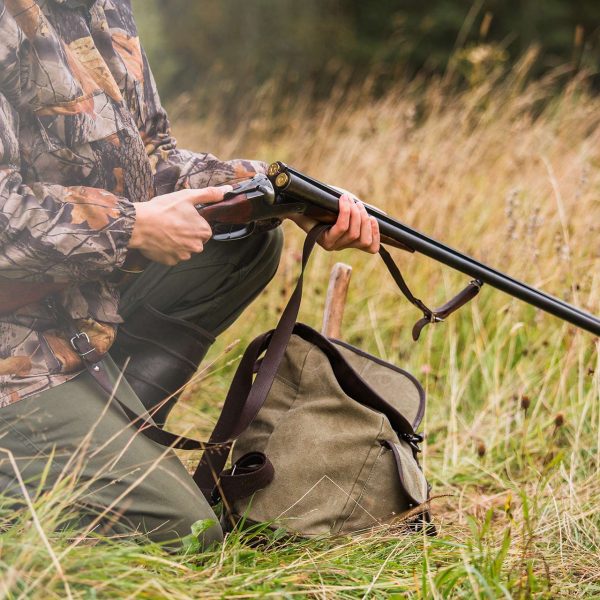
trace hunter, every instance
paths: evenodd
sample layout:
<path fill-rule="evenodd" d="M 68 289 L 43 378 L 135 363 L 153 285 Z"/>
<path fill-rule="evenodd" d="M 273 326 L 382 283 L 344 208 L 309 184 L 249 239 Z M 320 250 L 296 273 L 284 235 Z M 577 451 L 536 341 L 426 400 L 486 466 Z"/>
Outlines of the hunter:
<path fill-rule="evenodd" d="M 282 232 L 276 230 L 231 243 L 210 242 L 211 228 L 193 206 L 220 200 L 233 183 L 265 170 L 265 163 L 251 160 L 222 161 L 212 155 L 178 149 L 138 36 L 129 0 L 0 0 L 0 298 L 0 484 L 3 493 L 19 503 L 25 493 L 33 494 L 71 476 L 77 479 L 76 501 L 81 522 L 103 533 L 141 532 L 162 543 L 188 535 L 194 522 L 210 519 L 215 522 L 203 534 L 203 544 L 223 539 L 217 518 L 176 455 L 135 430 L 124 413 L 84 368 L 61 316 L 66 314 L 81 335 L 86 334 L 110 378 L 114 396 L 137 414 L 150 410 L 157 425 L 163 425 L 179 391 L 193 374 L 215 338 L 231 325 L 276 273 L 282 246 Z M 339 220 L 319 241 L 327 250 L 357 247 L 372 253 L 379 248 L 378 226 L 361 204 L 346 194 L 341 199 Z M 150 260 L 149 267 L 117 286 L 132 248 Z M 296 223 L 306 230 L 312 223 L 300 217 Z"/>

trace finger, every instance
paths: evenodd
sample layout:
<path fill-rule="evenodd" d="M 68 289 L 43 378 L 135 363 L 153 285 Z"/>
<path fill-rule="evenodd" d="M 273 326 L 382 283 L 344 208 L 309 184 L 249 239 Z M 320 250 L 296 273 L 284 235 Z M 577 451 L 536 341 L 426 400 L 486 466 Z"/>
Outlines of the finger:
<path fill-rule="evenodd" d="M 358 203 L 361 219 L 360 237 L 358 241 L 358 247 L 363 249 L 367 249 L 371 246 L 373 239 L 372 224 L 364 204 Z"/>
<path fill-rule="evenodd" d="M 184 203 L 178 207 L 182 214 L 181 218 L 183 227 L 180 230 L 180 235 L 193 238 L 199 237 L 203 241 L 207 241 L 212 235 L 212 230 L 210 225 L 206 219 L 201 214 L 195 204 L 188 204 Z"/>
<path fill-rule="evenodd" d="M 202 241 L 198 240 L 194 240 L 189 246 L 189 248 L 188 248 L 190 252 L 195 254 L 200 253 L 204 250 L 204 245 Z"/>
<path fill-rule="evenodd" d="M 204 244 L 210 239 L 210 235 L 207 236 L 201 224 L 200 227 L 190 227 L 180 231 L 178 236 L 174 241 L 176 247 L 173 252 L 178 255 L 182 252 L 185 253 L 201 253 L 204 249 Z"/>
<path fill-rule="evenodd" d="M 200 232 L 198 234 L 199 239 L 201 243 L 205 243 L 209 241 L 212 237 L 213 233 L 211 228 L 209 227 L 206 229 L 204 229 Z"/>
<path fill-rule="evenodd" d="M 194 253 L 201 253 L 204 249 L 204 244 L 210 240 L 212 236 L 212 230 L 203 223 L 201 222 L 198 227 L 193 226 L 185 231 L 181 231 L 177 239 L 179 247 L 182 251 Z"/>
<path fill-rule="evenodd" d="M 336 245 L 339 239 L 344 235 L 348 228 L 350 219 L 351 206 L 352 202 L 348 196 L 344 193 L 339 200 L 338 216 L 334 225 L 322 235 L 322 245 L 328 249 L 333 249 Z"/>
<path fill-rule="evenodd" d="M 370 217 L 370 221 L 372 230 L 372 241 L 371 245 L 368 250 L 370 252 L 374 254 L 379 253 L 380 245 L 380 234 L 379 225 L 375 217 Z"/>
<path fill-rule="evenodd" d="M 223 200 L 224 195 L 234 190 L 231 185 L 224 185 L 222 186 L 215 186 L 192 190 L 189 190 L 186 198 L 192 205 L 203 204 L 208 204 L 218 202 Z"/>
<path fill-rule="evenodd" d="M 163 256 L 159 257 L 153 257 L 154 262 L 168 266 L 174 266 L 179 262 L 175 257 L 169 256 Z"/>
<path fill-rule="evenodd" d="M 361 232 L 361 225 L 362 219 L 361 215 L 360 204 L 351 200 L 349 223 L 346 232 L 341 236 L 337 242 L 336 248 L 353 246 L 359 239 Z"/>
<path fill-rule="evenodd" d="M 358 213 L 360 217 L 360 228 L 358 237 L 354 239 L 353 238 L 349 231 L 347 238 L 340 241 L 344 243 L 344 248 L 355 248 L 363 250 L 367 250 L 370 248 L 373 238 L 371 220 L 363 203 L 358 200 L 356 204 Z"/>
<path fill-rule="evenodd" d="M 196 211 L 196 214 L 201 220 L 195 228 L 194 236 L 198 238 L 201 242 L 206 243 L 212 237 L 213 233 L 212 229 L 209 223 L 200 215 Z"/>

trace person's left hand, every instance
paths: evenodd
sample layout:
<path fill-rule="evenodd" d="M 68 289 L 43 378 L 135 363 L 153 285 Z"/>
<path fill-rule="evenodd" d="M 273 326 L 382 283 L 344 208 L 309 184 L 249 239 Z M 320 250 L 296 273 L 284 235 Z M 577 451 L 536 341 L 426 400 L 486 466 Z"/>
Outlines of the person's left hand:
<path fill-rule="evenodd" d="M 375 218 L 369 216 L 363 203 L 353 197 L 348 193 L 344 193 L 339 199 L 339 213 L 336 222 L 320 236 L 318 242 L 325 250 L 334 251 L 350 248 L 356 248 L 374 254 L 379 251 L 380 243 L 380 235 L 378 223 Z M 303 230 L 308 231 L 317 224 L 316 220 L 303 216 L 298 216 L 293 219 Z"/>

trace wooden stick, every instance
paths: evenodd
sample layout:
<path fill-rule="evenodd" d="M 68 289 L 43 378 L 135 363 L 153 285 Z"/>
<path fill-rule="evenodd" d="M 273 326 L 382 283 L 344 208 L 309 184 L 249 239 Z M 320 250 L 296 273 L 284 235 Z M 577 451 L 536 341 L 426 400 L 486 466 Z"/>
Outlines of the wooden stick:
<path fill-rule="evenodd" d="M 336 263 L 332 269 L 329 282 L 324 312 L 322 330 L 322 334 L 327 337 L 340 338 L 343 317 L 349 285 L 352 271 L 352 267 L 343 263 Z"/>

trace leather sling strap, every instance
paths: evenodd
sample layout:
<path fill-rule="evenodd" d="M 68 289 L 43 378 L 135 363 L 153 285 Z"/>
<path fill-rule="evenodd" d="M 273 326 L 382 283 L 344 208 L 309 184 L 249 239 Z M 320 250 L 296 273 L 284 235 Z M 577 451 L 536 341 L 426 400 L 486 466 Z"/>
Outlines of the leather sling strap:
<path fill-rule="evenodd" d="M 415 306 L 423 312 L 423 318 L 416 322 L 413 328 L 412 333 L 413 340 L 417 341 L 422 330 L 427 324 L 441 322 L 451 314 L 460 308 L 476 296 L 483 285 L 483 281 L 476 279 L 472 280 L 464 289 L 439 308 L 433 310 L 429 308 L 419 299 L 414 296 L 405 281 L 400 270 L 387 250 L 381 245 L 379 253 L 393 279 L 406 298 Z"/>
<path fill-rule="evenodd" d="M 221 478 L 232 443 L 252 422 L 265 402 L 281 363 L 291 336 L 294 332 L 321 349 L 328 358 L 337 380 L 345 393 L 349 396 L 373 409 L 386 414 L 395 430 L 417 452 L 419 438 L 403 415 L 376 393 L 352 368 L 334 345 L 308 326 L 296 322 L 301 304 L 304 272 L 311 253 L 318 238 L 328 226 L 317 225 L 307 236 L 303 250 L 301 272 L 295 289 L 285 309 L 275 330 L 258 337 L 250 344 L 241 361 L 228 392 L 221 415 L 208 441 L 215 447 L 206 449 L 194 474 L 194 479 L 206 497 L 214 501 L 218 495 L 227 495 L 222 483 L 226 481 L 229 487 L 235 476 L 235 472 L 225 472 L 226 480 Z M 424 311 L 432 312 L 412 295 L 399 270 L 387 252 L 383 250 L 382 257 L 392 276 L 403 293 Z M 446 304 L 446 315 L 456 310 L 465 295 L 464 291 Z M 238 420 L 232 417 L 232 407 L 239 405 L 239 398 L 247 398 Z M 254 366 L 265 349 L 266 351 L 253 383 Z M 252 476 L 246 473 L 248 480 Z"/>

